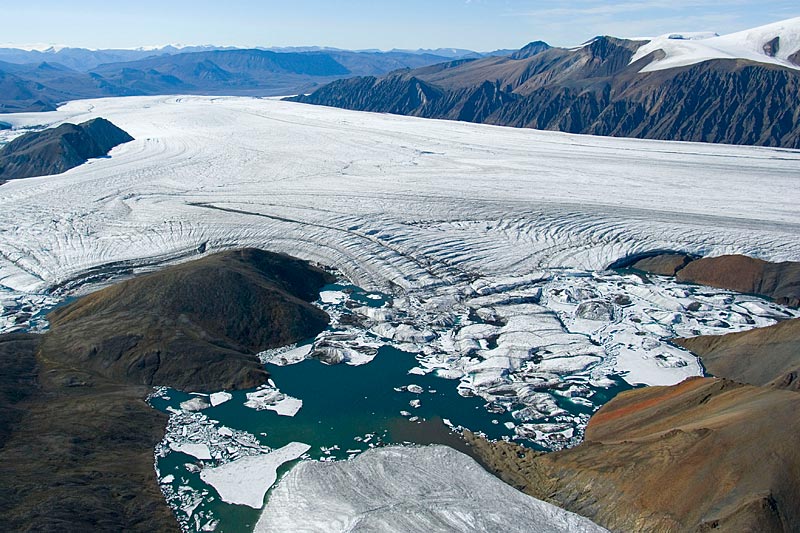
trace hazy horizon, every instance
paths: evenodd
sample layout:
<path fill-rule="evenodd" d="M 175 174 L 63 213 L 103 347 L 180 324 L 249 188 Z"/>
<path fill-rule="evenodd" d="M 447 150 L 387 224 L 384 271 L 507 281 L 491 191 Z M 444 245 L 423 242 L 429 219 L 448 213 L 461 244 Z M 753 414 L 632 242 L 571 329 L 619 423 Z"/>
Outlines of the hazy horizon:
<path fill-rule="evenodd" d="M 420 0 L 374 4 L 360 0 L 333 3 L 316 0 L 305 1 L 302 10 L 284 3 L 231 0 L 223 4 L 209 0 L 162 2 L 141 0 L 135 4 L 109 5 L 98 0 L 78 0 L 67 6 L 53 0 L 44 0 L 34 5 L 19 5 L 2 9 L 6 20 L 24 22 L 7 25 L 0 43 L 3 47 L 40 45 L 51 45 L 99 49 L 151 47 L 171 44 L 246 47 L 283 47 L 316 46 L 354 50 L 377 49 L 460 48 L 479 51 L 520 48 L 531 41 L 542 40 L 556 46 L 573 46 L 602 33 L 622 37 L 654 36 L 675 31 L 712 31 L 728 33 L 800 15 L 795 3 L 782 0 L 772 3 L 768 11 L 753 0 L 713 1 L 674 0 L 668 3 L 650 0 L 582 0 L 556 5 L 524 0 L 443 0 L 434 4 Z"/>

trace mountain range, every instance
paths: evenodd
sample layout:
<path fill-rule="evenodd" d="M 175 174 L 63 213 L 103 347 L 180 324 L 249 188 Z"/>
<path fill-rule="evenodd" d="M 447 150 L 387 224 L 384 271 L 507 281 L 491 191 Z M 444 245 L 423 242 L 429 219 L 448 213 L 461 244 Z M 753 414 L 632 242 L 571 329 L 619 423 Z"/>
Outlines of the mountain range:
<path fill-rule="evenodd" d="M 48 49 L 43 51 L 0 49 L 0 112 L 49 111 L 68 100 L 114 96 L 189 94 L 258 96 L 296 95 L 295 101 L 350 109 L 595 135 L 800 148 L 800 17 L 724 36 L 708 33 L 671 33 L 652 39 L 631 40 L 600 35 L 575 48 L 556 48 L 537 40 L 516 51 L 503 50 L 482 54 L 463 49 L 354 51 L 325 48 L 242 49 L 207 46 L 202 47 L 123 50 Z"/>
<path fill-rule="evenodd" d="M 554 48 L 537 41 L 508 56 L 458 60 L 416 69 L 393 72 L 381 77 L 367 76 L 335 81 L 309 95 L 296 96 L 294 101 L 359 110 L 598 135 L 775 146 L 800 149 L 800 34 L 800 17 L 726 36 L 710 34 L 671 34 L 650 40 L 634 40 L 599 36 L 576 48 Z"/>
<path fill-rule="evenodd" d="M 356 52 L 343 50 L 306 48 L 299 51 L 202 47 L 178 49 L 169 47 L 157 50 L 91 50 L 67 48 L 36 51 L 0 49 L 0 112 L 39 111 L 54 110 L 59 103 L 70 100 L 101 97 L 164 94 L 201 94 L 271 96 L 293 94 L 309 91 L 337 79 L 354 76 L 379 76 L 398 69 L 413 68 L 444 62 L 460 51 L 450 50 L 451 56 L 442 56 L 422 51 Z M 473 52 L 464 51 L 471 56 L 481 56 Z"/>
<path fill-rule="evenodd" d="M 190 46 L 176 45 L 168 45 L 157 47 L 142 47 L 126 49 L 92 49 L 49 45 L 28 47 L 0 47 L 0 61 L 18 64 L 37 64 L 42 62 L 57 63 L 78 71 L 89 71 L 100 65 L 149 59 L 156 57 L 201 52 L 207 52 L 225 50 L 241 50 L 248 49 L 231 46 L 201 45 Z M 352 50 L 331 47 L 311 46 L 292 46 L 288 47 L 255 47 L 251 49 L 279 53 L 334 52 L 350 52 L 363 54 L 416 55 L 436 56 L 442 60 L 468 58 L 476 58 L 511 54 L 517 50 L 497 50 L 489 52 L 478 52 L 466 49 L 450 48 L 424 49 L 394 49 L 387 51 L 376 49 Z"/>

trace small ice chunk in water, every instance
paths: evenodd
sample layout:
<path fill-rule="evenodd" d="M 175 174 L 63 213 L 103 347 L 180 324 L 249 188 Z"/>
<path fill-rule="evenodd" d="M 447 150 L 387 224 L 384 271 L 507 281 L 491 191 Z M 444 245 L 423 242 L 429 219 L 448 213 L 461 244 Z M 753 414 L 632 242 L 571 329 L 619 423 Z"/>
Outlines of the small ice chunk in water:
<path fill-rule="evenodd" d="M 180 404 L 180 408 L 185 411 L 189 411 L 193 412 L 202 410 L 208 408 L 209 404 L 203 398 L 197 397 L 189 400 L 185 401 Z"/>
<path fill-rule="evenodd" d="M 407 388 L 408 392 L 416 394 L 420 394 L 424 392 L 424 389 L 420 386 L 415 384 L 411 384 L 407 386 Z"/>
<path fill-rule="evenodd" d="M 232 394 L 225 392 L 217 392 L 210 395 L 210 401 L 211 405 L 215 407 L 232 399 Z"/>
<path fill-rule="evenodd" d="M 338 304 L 342 303 L 347 299 L 347 295 L 341 291 L 321 291 L 320 294 L 320 299 L 322 303 L 329 304 Z"/>

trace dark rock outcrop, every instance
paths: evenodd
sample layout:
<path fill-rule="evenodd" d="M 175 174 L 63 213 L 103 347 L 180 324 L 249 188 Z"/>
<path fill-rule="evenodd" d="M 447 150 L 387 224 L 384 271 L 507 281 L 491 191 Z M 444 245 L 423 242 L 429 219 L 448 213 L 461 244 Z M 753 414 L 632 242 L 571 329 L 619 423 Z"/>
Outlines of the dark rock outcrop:
<path fill-rule="evenodd" d="M 309 304 L 332 276 L 304 262 L 284 255 L 249 249 L 222 253 L 175 266 L 103 289 L 49 314 L 52 328 L 43 335 L 20 334 L 0 336 L 0 483 L 3 487 L 0 509 L 4 527 L 10 531 L 178 531 L 178 525 L 163 498 L 153 470 L 153 449 L 163 436 L 167 416 L 149 407 L 144 400 L 154 384 L 189 390 L 247 389 L 264 383 L 268 376 L 253 353 L 313 336 L 327 325 L 327 315 Z"/>
<path fill-rule="evenodd" d="M 133 140 L 132 136 L 101 117 L 78 125 L 66 123 L 52 129 L 28 133 L 13 140 L 0 150 L 0 179 L 5 181 L 30 177 L 58 174 L 85 163 L 88 159 L 105 156 L 114 147 Z"/>
<path fill-rule="evenodd" d="M 483 463 L 501 477 L 529 494 L 583 515 L 614 531 L 736 531 L 785 532 L 796 531 L 800 522 L 800 448 L 795 443 L 800 426 L 800 396 L 796 392 L 748 386 L 717 378 L 694 378 L 672 387 L 651 387 L 624 392 L 600 409 L 590 420 L 584 443 L 574 448 L 549 454 L 537 454 L 511 443 L 492 443 L 467 435 Z"/>
<path fill-rule="evenodd" d="M 704 366 L 710 374 L 745 383 L 761 386 L 770 386 L 800 391 L 800 318 L 781 322 L 772 326 L 718 336 L 713 335 L 673 339 L 673 342 L 691 351 L 700 357 Z"/>
<path fill-rule="evenodd" d="M 655 139 L 730 143 L 800 148 L 800 103 L 796 98 L 800 85 L 800 72 L 792 69 L 740 60 L 712 60 L 689 66 L 645 73 L 638 72 L 660 53 L 654 53 L 631 64 L 631 59 L 642 42 L 602 36 L 577 49 L 543 48 L 533 43 L 513 56 L 456 62 L 391 74 L 379 79 L 353 79 L 334 82 L 309 95 L 294 97 L 294 101 L 354 109 L 577 133 Z M 496 106 L 467 106 L 481 111 L 474 113 L 463 112 L 465 101 L 483 97 L 485 83 L 497 87 L 498 94 L 492 96 Z M 425 99 L 401 99 L 400 95 L 407 93 L 423 82 L 430 96 Z"/>

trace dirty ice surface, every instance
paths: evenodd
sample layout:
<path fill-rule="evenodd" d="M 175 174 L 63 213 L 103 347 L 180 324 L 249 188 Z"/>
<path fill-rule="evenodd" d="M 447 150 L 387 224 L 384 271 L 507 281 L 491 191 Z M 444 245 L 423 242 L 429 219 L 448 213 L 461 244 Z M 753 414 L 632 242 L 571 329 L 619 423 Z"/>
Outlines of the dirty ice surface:
<path fill-rule="evenodd" d="M 442 446 L 422 447 L 388 447 L 368 451 L 353 460 L 333 463 L 303 462 L 287 474 L 273 491 L 268 505 L 254 529 L 256 533 L 300 531 L 325 533 L 345 532 L 427 533 L 433 531 L 481 531 L 485 532 L 598 533 L 608 531 L 585 518 L 524 494 L 490 474 L 469 457 L 451 448 Z"/>

